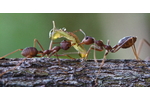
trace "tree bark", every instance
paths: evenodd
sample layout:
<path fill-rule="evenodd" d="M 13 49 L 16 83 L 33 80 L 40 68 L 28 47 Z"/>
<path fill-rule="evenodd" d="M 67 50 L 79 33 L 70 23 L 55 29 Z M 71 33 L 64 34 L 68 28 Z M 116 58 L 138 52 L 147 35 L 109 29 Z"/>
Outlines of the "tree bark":
<path fill-rule="evenodd" d="M 8 72 L 4 74 L 4 75 L 0 77 L 0 86 L 3 87 L 94 87 L 92 86 L 101 87 L 146 87 L 150 86 L 150 62 L 146 61 L 128 60 L 121 60 L 117 59 L 111 60 L 106 60 L 102 68 L 100 69 L 100 66 L 96 66 L 98 65 L 92 60 L 82 61 L 79 59 L 74 60 L 66 59 L 60 59 L 60 66 L 57 59 L 51 58 L 46 58 L 42 57 L 44 58 L 28 58 L 24 61 L 23 61 L 21 65 L 17 67 L 17 69 Z M 9 59 L 1 59 L 0 62 L 0 73 L 4 72 L 13 68 L 20 62 L 25 58 L 19 58 L 11 59 L 13 58 Z M 100 65 L 102 60 L 98 60 L 98 64 Z M 97 74 L 99 70 L 99 68 L 101 73 Z"/>

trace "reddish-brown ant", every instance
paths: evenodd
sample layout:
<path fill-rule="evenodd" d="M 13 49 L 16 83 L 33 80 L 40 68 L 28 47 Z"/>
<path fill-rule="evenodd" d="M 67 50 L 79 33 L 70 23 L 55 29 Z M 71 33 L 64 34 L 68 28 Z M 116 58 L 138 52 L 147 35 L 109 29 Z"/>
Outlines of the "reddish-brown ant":
<path fill-rule="evenodd" d="M 39 44 L 38 40 L 34 39 L 35 42 L 33 43 L 35 44 L 36 41 L 37 42 L 42 50 L 43 51 L 38 51 L 35 46 L 33 47 L 28 47 L 24 49 L 18 49 L 4 56 L 0 57 L 1 60 L 3 58 L 18 51 L 22 51 L 21 54 L 22 55 L 25 57 L 29 58 L 36 57 L 42 57 L 46 55 L 49 55 L 49 57 L 58 52 L 60 49 L 67 50 L 71 47 L 71 42 L 70 41 L 62 40 L 64 41 L 60 42 L 60 46 L 56 46 L 54 47 L 50 50 L 44 50 L 40 43 Z M 36 55 L 38 54 L 41 54 L 41 56 Z"/>
<path fill-rule="evenodd" d="M 95 38 L 89 36 L 85 36 L 85 37 L 80 44 L 84 44 L 87 45 L 91 45 L 90 47 L 88 51 L 87 52 L 87 57 L 91 49 L 94 49 L 94 58 L 96 63 L 97 61 L 95 55 L 95 50 L 99 51 L 103 51 L 104 49 L 106 50 L 101 64 L 100 67 L 101 70 L 101 68 L 103 65 L 107 55 L 108 55 L 109 52 L 113 53 L 117 52 L 120 48 L 126 49 L 127 48 L 132 47 L 133 52 L 136 58 L 136 59 L 140 59 L 139 58 L 136 51 L 135 44 L 137 38 L 133 36 L 128 36 L 124 37 L 118 41 L 118 44 L 112 47 L 111 45 L 110 47 L 110 41 L 108 40 L 106 45 L 104 44 L 102 40 L 95 40 Z M 97 75 L 97 76 L 98 78 L 98 76 L 100 72 L 100 70 L 99 71 Z M 95 81 L 97 81 L 97 78 L 96 79 Z M 90 44 L 95 44 L 93 45 Z"/>
<path fill-rule="evenodd" d="M 50 57 L 59 51 L 60 49 L 67 50 L 72 46 L 70 41 L 64 40 L 61 42 L 60 41 L 60 46 L 56 46 L 49 50 L 44 50 L 42 46 L 39 42 L 38 40 L 34 39 L 34 47 L 28 47 L 24 49 L 18 49 L 2 57 L 0 57 L 1 60 L 3 58 L 18 51 L 22 51 L 21 54 L 25 57 L 27 58 L 23 59 L 20 63 L 16 65 L 17 66 L 13 68 L 0 74 L 0 76 L 1 76 L 6 73 L 17 68 L 20 64 L 28 58 L 37 57 L 42 57 L 46 55 Z M 35 43 L 37 42 L 42 50 L 43 51 L 38 51 L 35 47 Z M 63 55 L 63 56 L 67 56 L 71 58 L 71 57 L 67 55 Z M 41 54 L 41 56 L 37 55 L 40 54 Z M 59 61 L 58 57 L 57 58 Z M 60 60 L 59 63 L 60 65 Z"/>
<path fill-rule="evenodd" d="M 104 60 L 109 52 L 114 53 L 116 52 L 121 48 L 125 49 L 131 47 L 132 46 L 133 51 L 136 58 L 137 59 L 139 59 L 137 53 L 136 52 L 135 45 L 134 45 L 136 41 L 137 38 L 133 36 L 127 36 L 119 40 L 118 44 L 112 47 L 109 45 L 110 41 L 108 39 L 107 44 L 107 45 L 104 44 L 102 40 L 96 40 L 92 37 L 88 36 L 86 36 L 82 41 L 80 44 L 90 45 L 91 44 L 97 44 L 95 45 L 91 45 L 88 51 L 87 52 L 87 56 L 92 48 L 93 49 L 99 51 L 103 51 L 105 48 L 106 51 L 104 55 Z"/>

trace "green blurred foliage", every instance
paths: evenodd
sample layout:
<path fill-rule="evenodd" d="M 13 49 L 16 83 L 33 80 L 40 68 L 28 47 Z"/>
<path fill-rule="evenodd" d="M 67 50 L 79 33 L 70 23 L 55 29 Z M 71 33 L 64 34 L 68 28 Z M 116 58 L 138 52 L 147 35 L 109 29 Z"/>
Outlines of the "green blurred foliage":
<path fill-rule="evenodd" d="M 122 33 L 120 27 L 118 27 L 116 22 L 121 22 L 123 17 L 121 17 L 123 14 L 107 14 L 89 13 L 1 13 L 0 16 L 0 56 L 2 56 L 13 51 L 17 49 L 24 49 L 22 48 L 33 46 L 33 41 L 36 37 L 45 49 L 48 49 L 50 40 L 49 37 L 49 32 L 52 28 L 52 21 L 55 21 L 56 25 L 57 28 L 61 28 L 65 27 L 69 32 L 74 31 L 80 29 L 81 29 L 89 36 L 95 37 L 98 40 L 104 40 L 105 45 L 106 43 L 108 38 L 111 42 L 111 46 L 115 45 L 118 41 L 118 40 L 124 36 L 126 36 L 126 34 Z M 18 52 L 8 56 L 8 58 L 18 58 L 22 57 L 20 53 L 21 52 Z M 73 48 L 70 49 L 66 51 L 60 50 L 58 54 L 60 54 L 70 52 L 75 52 L 77 51 Z M 96 56 L 99 60 L 103 57 L 104 51 L 100 52 L 96 52 Z M 82 40 L 84 36 L 81 32 L 76 32 L 78 33 L 74 33 L 80 38 L 78 39 Z M 143 15 L 147 18 L 147 22 L 149 25 L 149 14 L 140 14 Z M 93 59 L 93 50 L 92 50 L 89 55 L 89 59 Z M 115 58 L 117 53 L 116 54 L 110 55 L 109 54 L 107 58 Z M 138 16 L 139 14 L 125 14 L 124 13 L 125 16 L 129 17 L 133 15 Z M 117 28 L 113 31 L 109 26 L 110 25 L 111 25 Z M 76 58 L 81 58 L 77 55 L 69 55 Z M 55 40 L 55 42 L 59 42 L 65 38 L 61 38 L 63 39 L 59 39 Z M 88 51 L 89 46 L 85 46 L 85 47 Z M 134 33 L 127 32 L 132 35 Z M 126 24 L 131 24 L 130 21 Z M 131 53 L 131 50 L 126 51 Z M 125 57 L 121 55 L 118 57 L 122 56 L 123 59 Z M 128 20 L 126 17 L 124 21 Z M 138 33 L 134 35 L 138 36 Z M 37 46 L 38 50 L 40 50 L 39 46 L 38 48 Z M 134 58 L 132 54 L 131 58 Z M 123 51 L 117 51 L 120 52 L 125 52 Z M 58 44 L 53 44 L 56 45 L 60 45 Z M 141 19 L 144 20 L 146 19 Z M 123 25 L 125 24 L 120 24 Z"/>

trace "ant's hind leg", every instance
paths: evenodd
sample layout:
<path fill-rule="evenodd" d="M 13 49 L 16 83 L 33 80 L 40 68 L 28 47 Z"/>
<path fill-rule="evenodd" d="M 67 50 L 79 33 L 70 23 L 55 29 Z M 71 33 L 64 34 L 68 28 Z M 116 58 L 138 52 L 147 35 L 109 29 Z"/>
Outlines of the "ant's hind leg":
<path fill-rule="evenodd" d="M 7 56 L 12 54 L 18 51 L 22 51 L 24 49 L 18 49 L 14 51 L 1 57 L 0 58 L 1 59 L 7 57 Z"/>
<path fill-rule="evenodd" d="M 135 45 L 133 45 L 132 48 L 134 54 L 136 58 L 136 60 L 139 60 L 139 57 L 136 50 Z"/>
<path fill-rule="evenodd" d="M 147 40 L 143 39 L 142 39 L 139 44 L 138 46 L 137 53 L 138 57 L 139 56 L 141 49 L 143 45 L 143 43 L 146 43 L 150 48 L 150 44 Z"/>

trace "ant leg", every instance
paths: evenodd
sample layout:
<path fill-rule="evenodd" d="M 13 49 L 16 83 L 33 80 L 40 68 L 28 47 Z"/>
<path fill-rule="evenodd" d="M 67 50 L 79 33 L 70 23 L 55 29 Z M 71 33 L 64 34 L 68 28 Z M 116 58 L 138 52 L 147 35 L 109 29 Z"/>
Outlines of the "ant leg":
<path fill-rule="evenodd" d="M 103 49 L 98 47 L 94 45 L 91 45 L 89 49 L 88 50 L 86 55 L 87 55 L 85 59 L 87 59 L 90 51 L 92 50 L 90 49 L 94 49 L 94 58 L 95 62 L 98 63 L 96 59 L 96 52 L 95 51 L 103 51 Z"/>
<path fill-rule="evenodd" d="M 103 58 L 102 63 L 101 61 L 100 69 L 99 69 L 97 74 L 96 76 L 95 83 L 95 87 L 97 84 L 98 75 L 100 74 L 100 71 L 102 67 L 103 66 L 107 55 L 108 55 L 109 51 L 106 50 L 104 55 Z"/>
<path fill-rule="evenodd" d="M 136 49 L 134 44 L 132 47 L 132 49 L 134 54 L 136 58 L 136 60 L 139 60 L 138 53 L 137 55 Z"/>
<path fill-rule="evenodd" d="M 71 59 L 76 59 L 72 57 L 67 54 L 80 54 L 77 52 L 69 52 L 71 53 L 66 53 L 58 55 L 57 56 L 66 56 L 70 58 Z M 57 55 L 53 55 L 55 56 Z"/>
<path fill-rule="evenodd" d="M 87 60 L 89 54 L 92 49 L 94 49 L 94 60 L 97 64 L 98 63 L 96 59 L 95 51 L 96 49 L 95 50 L 96 46 L 95 45 L 91 45 L 87 52 L 85 60 L 86 59 Z"/>
<path fill-rule="evenodd" d="M 7 57 L 7 56 L 12 54 L 18 51 L 22 51 L 24 49 L 18 49 L 14 51 L 1 57 L 0 58 L 1 59 Z"/>
<path fill-rule="evenodd" d="M 139 58 L 138 55 L 136 51 L 136 50 L 134 43 L 132 46 L 132 50 L 134 54 L 134 55 L 138 61 Z M 114 53 L 118 51 L 122 46 L 123 45 L 120 46 L 116 45 L 114 49 L 110 50 L 110 52 Z"/>
<path fill-rule="evenodd" d="M 27 57 L 25 58 L 13 68 L 4 72 L 0 74 L 0 77 L 6 73 L 11 71 L 17 69 L 19 65 L 20 66 L 22 63 L 23 62 L 29 57 Z"/>
<path fill-rule="evenodd" d="M 57 53 L 56 54 L 59 65 L 60 67 L 60 60 Z"/>
<path fill-rule="evenodd" d="M 138 57 L 139 56 L 141 49 L 143 45 L 143 43 L 146 43 L 150 48 L 150 44 L 147 40 L 143 39 L 141 40 L 140 41 L 140 42 L 138 46 L 137 53 Z"/>
<path fill-rule="evenodd" d="M 37 39 L 34 39 L 34 47 L 36 47 L 36 43 L 38 43 L 39 47 L 43 50 L 41 51 L 44 51 L 44 49 L 40 43 Z"/>
<path fill-rule="evenodd" d="M 100 68 L 103 66 L 105 59 L 106 61 L 106 56 L 108 55 L 109 51 L 106 50 L 104 56 L 103 55 L 103 60 L 102 60 Z"/>
<path fill-rule="evenodd" d="M 133 44 L 132 47 L 133 52 L 136 58 L 136 60 L 140 60 L 139 59 L 135 46 L 135 44 Z M 132 37 L 132 42 L 134 42 L 133 38 Z"/>

